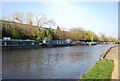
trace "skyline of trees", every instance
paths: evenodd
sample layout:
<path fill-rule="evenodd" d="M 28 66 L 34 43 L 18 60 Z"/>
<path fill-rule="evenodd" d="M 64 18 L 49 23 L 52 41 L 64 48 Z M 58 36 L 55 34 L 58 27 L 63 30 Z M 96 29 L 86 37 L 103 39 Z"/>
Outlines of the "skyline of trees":
<path fill-rule="evenodd" d="M 109 36 L 110 37 L 106 37 L 105 33 L 100 33 L 99 36 L 97 35 L 93 32 L 89 30 L 84 30 L 83 28 L 79 27 L 75 27 L 70 29 L 69 31 L 61 30 L 61 27 L 57 26 L 56 25 L 56 29 L 52 29 L 53 25 L 54 27 L 56 23 L 55 22 L 53 19 L 48 19 L 45 14 L 40 14 L 42 13 L 36 14 L 34 14 L 30 12 L 24 13 L 19 12 L 15 12 L 11 14 L 10 15 L 10 16 L 3 17 L 2 22 L 2 33 L 3 33 L 2 37 L 5 36 L 9 36 L 14 39 L 31 39 L 39 41 L 46 40 L 62 40 L 71 39 L 75 41 L 116 41 L 114 42 L 118 41 L 117 39 Z M 50 27 L 48 28 L 44 28 L 44 26 Z"/>
<path fill-rule="evenodd" d="M 94 32 L 86 30 L 82 29 L 84 28 L 77 27 L 79 28 L 74 28 L 69 31 L 65 31 L 61 30 L 59 26 L 55 27 L 57 28 L 53 30 L 52 28 L 46 28 L 48 29 L 37 27 L 35 26 L 22 24 L 9 21 L 3 21 L 2 19 L 2 37 L 11 37 L 13 39 L 29 39 L 36 40 L 42 42 L 42 40 L 62 40 L 71 39 L 75 41 L 106 41 L 115 42 L 119 41 L 115 38 L 111 37 L 105 37 L 107 36 L 103 33 L 99 34 L 102 36 L 97 36 Z"/>
<path fill-rule="evenodd" d="M 50 26 L 55 26 L 56 23 L 55 23 L 54 19 L 48 19 L 46 15 L 42 13 L 37 13 L 37 14 L 30 12 L 25 13 L 19 12 L 14 12 L 12 13 L 7 16 L 2 16 L 1 20 L 4 20 L 16 22 L 23 24 L 27 24 L 34 25 L 40 27 L 47 26 L 52 27 Z"/>

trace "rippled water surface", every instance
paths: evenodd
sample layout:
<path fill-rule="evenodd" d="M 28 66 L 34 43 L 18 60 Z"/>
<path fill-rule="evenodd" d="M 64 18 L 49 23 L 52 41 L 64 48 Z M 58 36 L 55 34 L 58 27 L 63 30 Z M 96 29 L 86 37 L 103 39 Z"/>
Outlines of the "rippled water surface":
<path fill-rule="evenodd" d="M 111 44 L 109 45 L 105 44 L 104 45 L 86 46 L 73 46 L 63 47 L 45 48 L 39 48 L 21 49 L 4 50 L 2 51 L 3 67 L 3 78 L 6 79 L 79 79 L 80 75 L 84 74 L 91 66 L 93 64 L 97 61 L 100 56 L 101 52 L 102 53 L 111 46 L 114 46 Z"/>

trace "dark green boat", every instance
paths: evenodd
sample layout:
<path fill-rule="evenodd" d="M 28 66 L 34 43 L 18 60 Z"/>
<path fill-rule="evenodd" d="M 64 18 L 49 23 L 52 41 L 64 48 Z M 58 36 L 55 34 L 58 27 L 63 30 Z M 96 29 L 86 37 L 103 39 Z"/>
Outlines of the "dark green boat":
<path fill-rule="evenodd" d="M 40 45 L 38 41 L 32 40 L 0 40 L 1 47 L 4 49 L 5 48 L 22 48 L 35 47 L 40 47 Z"/>

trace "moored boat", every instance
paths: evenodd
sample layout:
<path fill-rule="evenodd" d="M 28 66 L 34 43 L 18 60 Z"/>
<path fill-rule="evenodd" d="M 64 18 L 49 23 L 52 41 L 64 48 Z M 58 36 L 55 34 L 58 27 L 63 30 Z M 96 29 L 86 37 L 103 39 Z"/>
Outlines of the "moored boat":
<path fill-rule="evenodd" d="M 97 43 L 95 42 L 86 42 L 86 45 L 97 45 Z"/>
<path fill-rule="evenodd" d="M 40 47 L 40 45 L 37 41 L 33 40 L 0 40 L 0 41 L 2 48 L 3 49 L 16 48 L 23 48 L 36 47 Z"/>
<path fill-rule="evenodd" d="M 56 46 L 67 46 L 67 42 L 66 41 L 56 40 L 43 40 L 42 45 L 43 46 L 47 46 L 51 47 Z"/>

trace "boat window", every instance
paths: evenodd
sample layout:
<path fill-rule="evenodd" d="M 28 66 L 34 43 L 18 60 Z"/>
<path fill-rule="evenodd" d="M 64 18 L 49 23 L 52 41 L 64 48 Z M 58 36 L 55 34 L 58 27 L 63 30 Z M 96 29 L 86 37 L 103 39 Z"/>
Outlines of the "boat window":
<path fill-rule="evenodd" d="M 21 41 L 18 43 L 23 44 L 23 42 Z"/>
<path fill-rule="evenodd" d="M 18 45 L 18 42 L 13 42 L 13 45 Z"/>
<path fill-rule="evenodd" d="M 7 45 L 7 42 L 2 42 L 2 45 Z"/>
<path fill-rule="evenodd" d="M 1 40 L 0 45 L 2 45 L 2 41 Z"/>
<path fill-rule="evenodd" d="M 32 42 L 32 45 L 34 45 L 34 42 Z"/>
<path fill-rule="evenodd" d="M 43 43 L 46 43 L 46 40 L 43 40 Z"/>
<path fill-rule="evenodd" d="M 25 44 L 25 42 L 22 42 L 22 44 Z"/>
<path fill-rule="evenodd" d="M 32 45 L 32 42 L 30 42 L 30 45 Z"/>

